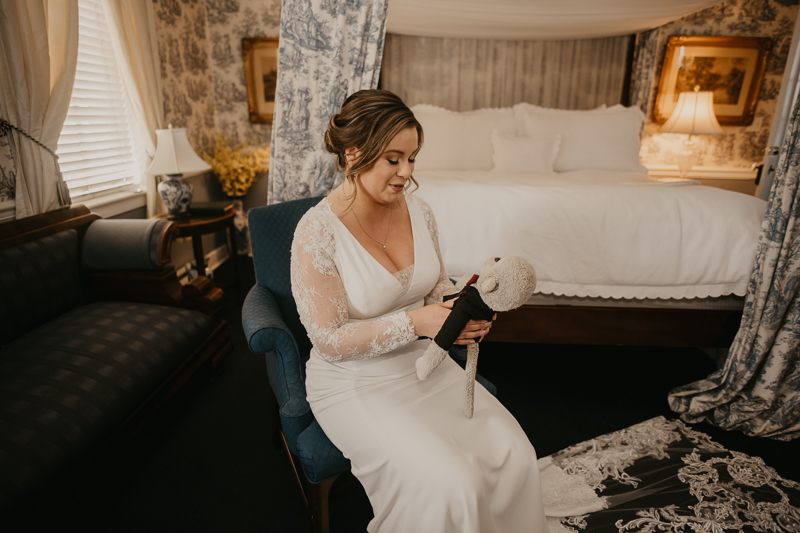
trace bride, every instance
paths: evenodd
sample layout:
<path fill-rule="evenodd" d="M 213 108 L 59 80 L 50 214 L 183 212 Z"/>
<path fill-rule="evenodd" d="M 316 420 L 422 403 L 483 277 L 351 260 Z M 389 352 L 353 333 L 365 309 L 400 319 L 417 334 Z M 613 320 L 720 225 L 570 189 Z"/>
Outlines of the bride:
<path fill-rule="evenodd" d="M 435 531 L 440 532 L 548 532 L 535 451 L 514 417 L 483 387 L 476 384 L 474 417 L 469 420 L 462 414 L 464 371 L 449 357 L 426 382 L 417 379 L 415 362 L 435 335 L 451 310 L 452 300 L 442 304 L 443 296 L 455 290 L 443 269 L 435 219 L 428 205 L 412 193 L 418 185 L 412 176 L 415 158 L 423 143 L 423 129 L 407 106 L 393 92 L 366 89 L 352 94 L 330 120 L 324 143 L 346 175 L 342 183 L 302 218 L 295 232 L 291 262 L 292 290 L 300 316 L 313 345 L 306 369 L 308 401 L 324 432 L 352 463 L 352 471 L 364 487 L 374 510 L 369 532 Z M 458 345 L 480 341 L 490 330 L 491 322 L 471 321 L 460 334 Z"/>

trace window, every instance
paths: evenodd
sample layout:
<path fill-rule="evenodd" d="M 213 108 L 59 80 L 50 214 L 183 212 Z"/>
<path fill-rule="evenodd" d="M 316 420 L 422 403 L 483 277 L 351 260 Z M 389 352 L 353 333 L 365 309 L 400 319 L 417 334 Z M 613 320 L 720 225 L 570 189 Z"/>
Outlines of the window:
<path fill-rule="evenodd" d="M 57 147 L 60 167 L 73 199 L 78 202 L 109 193 L 138 190 L 144 169 L 144 150 L 139 147 L 133 134 L 128 102 L 114 56 L 107 24 L 101 0 L 79 0 L 79 44 L 76 77 L 69 108 Z"/>

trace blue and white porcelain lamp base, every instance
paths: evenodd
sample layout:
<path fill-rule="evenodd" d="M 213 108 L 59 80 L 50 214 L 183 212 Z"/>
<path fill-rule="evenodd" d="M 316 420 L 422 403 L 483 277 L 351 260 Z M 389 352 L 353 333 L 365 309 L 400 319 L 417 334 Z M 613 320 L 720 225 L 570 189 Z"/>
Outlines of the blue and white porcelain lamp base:
<path fill-rule="evenodd" d="M 181 174 L 169 174 L 166 179 L 160 182 L 157 189 L 168 213 L 167 218 L 171 220 L 188 218 L 189 214 L 188 209 L 192 199 L 193 193 L 193 187 L 183 179 Z"/>

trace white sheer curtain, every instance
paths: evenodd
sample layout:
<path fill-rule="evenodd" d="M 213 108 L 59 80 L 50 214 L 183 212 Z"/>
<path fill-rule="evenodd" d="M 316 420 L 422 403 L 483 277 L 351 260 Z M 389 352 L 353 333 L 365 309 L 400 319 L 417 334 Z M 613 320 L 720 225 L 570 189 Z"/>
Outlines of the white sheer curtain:
<path fill-rule="evenodd" d="M 0 4 L 0 117 L 28 134 L 54 152 L 69 105 L 76 69 L 78 46 L 78 0 L 3 0 Z M 65 192 L 66 187 L 57 172 L 55 159 L 50 153 L 15 129 L 10 129 L 5 136 L 11 157 L 3 162 L 5 173 L 15 175 L 15 198 L 16 218 L 22 218 L 51 210 L 69 202 L 68 194 L 59 202 L 59 182 Z"/>
<path fill-rule="evenodd" d="M 146 169 L 155 153 L 156 145 L 156 130 L 164 127 L 163 108 L 161 97 L 160 66 L 155 30 L 153 5 L 151 1 L 139 2 L 119 2 L 115 0 L 103 0 L 104 11 L 111 30 L 112 42 L 114 53 L 127 94 L 135 123 L 135 132 L 147 155 Z M 147 215 L 152 216 L 165 210 L 156 189 L 155 176 L 146 176 Z"/>
<path fill-rule="evenodd" d="M 520 102 L 562 109 L 589 109 L 602 104 L 613 105 L 621 102 L 630 36 L 558 41 L 492 40 L 421 37 L 387 34 L 381 77 L 381 87 L 397 93 L 408 105 L 426 103 L 457 111 L 463 111 L 491 107 L 508 107 Z"/>

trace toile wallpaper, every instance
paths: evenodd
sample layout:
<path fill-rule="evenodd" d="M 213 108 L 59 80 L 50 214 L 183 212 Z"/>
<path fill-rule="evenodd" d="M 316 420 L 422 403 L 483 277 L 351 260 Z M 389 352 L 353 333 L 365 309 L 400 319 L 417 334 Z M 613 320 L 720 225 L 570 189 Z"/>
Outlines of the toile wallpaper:
<path fill-rule="evenodd" d="M 660 126 L 652 121 L 652 110 L 655 102 L 667 41 L 670 35 L 699 35 L 761 37 L 770 37 L 773 42 L 756 110 L 756 121 L 761 118 L 761 125 L 755 128 L 723 126 L 723 133 L 718 135 L 699 135 L 694 137 L 695 149 L 699 156 L 697 166 L 750 168 L 753 163 L 761 164 L 769 139 L 770 129 L 778 98 L 798 10 L 798 0 L 730 0 L 661 27 L 646 34 L 655 51 L 650 65 L 635 67 L 651 82 L 637 84 L 649 92 L 647 120 L 644 129 L 641 156 L 644 165 L 675 165 L 675 154 L 680 150 L 685 134 L 660 134 Z M 637 85 L 634 79 L 634 104 Z"/>
<path fill-rule="evenodd" d="M 281 0 L 153 0 L 156 14 L 156 28 L 160 58 L 165 121 L 176 127 L 185 127 L 190 141 L 197 151 L 208 150 L 214 145 L 215 130 L 221 131 L 235 143 L 249 141 L 262 146 L 270 144 L 271 124 L 250 124 L 248 116 L 247 97 L 240 40 L 245 37 L 278 37 Z"/>

